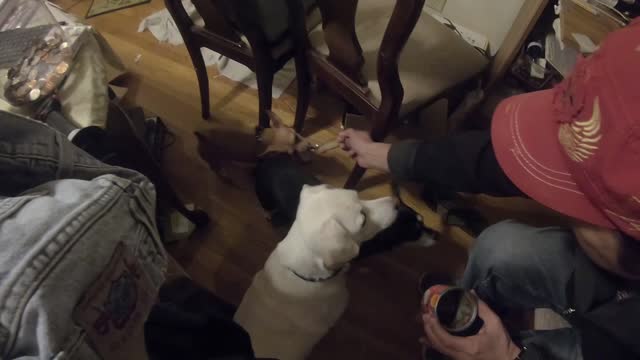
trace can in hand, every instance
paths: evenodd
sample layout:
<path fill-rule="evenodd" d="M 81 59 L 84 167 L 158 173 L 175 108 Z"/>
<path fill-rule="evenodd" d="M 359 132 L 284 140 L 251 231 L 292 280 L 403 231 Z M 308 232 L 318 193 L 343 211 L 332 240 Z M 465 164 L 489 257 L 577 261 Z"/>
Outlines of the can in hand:
<path fill-rule="evenodd" d="M 429 310 L 435 315 L 441 325 L 451 334 L 455 336 L 472 336 L 477 334 L 484 324 L 483 320 L 479 317 L 478 308 L 478 299 L 476 295 L 462 288 L 443 285 L 436 285 L 429 288 L 425 293 L 423 297 L 423 307 L 425 312 Z"/>

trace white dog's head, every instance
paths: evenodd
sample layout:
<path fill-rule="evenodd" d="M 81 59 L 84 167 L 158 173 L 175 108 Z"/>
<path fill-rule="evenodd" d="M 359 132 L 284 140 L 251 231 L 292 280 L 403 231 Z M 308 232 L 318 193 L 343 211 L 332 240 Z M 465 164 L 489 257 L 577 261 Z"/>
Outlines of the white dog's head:
<path fill-rule="evenodd" d="M 305 186 L 301 193 L 296 219 L 294 225 L 298 234 L 297 241 L 305 241 L 304 245 L 312 254 L 316 261 L 320 261 L 326 269 L 337 269 L 347 263 L 358 255 L 361 243 L 371 239 L 379 232 L 392 224 L 397 216 L 396 204 L 393 198 L 387 197 L 369 201 L 360 200 L 356 191 L 350 190 L 329 188 L 325 185 L 315 186 Z"/>

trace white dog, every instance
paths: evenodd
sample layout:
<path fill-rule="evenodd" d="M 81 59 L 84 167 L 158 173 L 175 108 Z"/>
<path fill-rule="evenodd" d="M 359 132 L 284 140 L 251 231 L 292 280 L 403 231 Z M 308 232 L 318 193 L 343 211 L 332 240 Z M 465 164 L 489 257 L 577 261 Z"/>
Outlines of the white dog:
<path fill-rule="evenodd" d="M 397 214 L 394 201 L 391 197 L 368 201 L 360 200 L 356 192 L 342 189 L 330 189 L 324 185 L 310 186 L 305 185 L 301 193 L 296 219 L 286 237 L 281 241 L 265 263 L 264 269 L 257 273 L 250 287 L 247 291 L 233 319 L 245 328 L 251 337 L 256 357 L 295 360 L 303 359 L 308 356 L 314 346 L 340 318 L 348 303 L 348 293 L 345 274 L 349 261 L 358 255 L 361 243 L 372 238 L 379 232 L 392 224 Z"/>

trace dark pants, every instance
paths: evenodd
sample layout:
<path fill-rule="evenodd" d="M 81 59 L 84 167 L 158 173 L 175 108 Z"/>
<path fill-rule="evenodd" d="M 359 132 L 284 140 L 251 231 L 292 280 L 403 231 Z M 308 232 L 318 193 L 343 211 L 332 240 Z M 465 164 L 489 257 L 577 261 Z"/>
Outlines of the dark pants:
<path fill-rule="evenodd" d="M 473 290 L 499 314 L 505 309 L 519 309 L 550 308 L 560 314 L 568 314 L 574 311 L 569 307 L 570 301 L 567 291 L 575 266 L 575 257 L 582 253 L 570 230 L 559 228 L 536 228 L 512 222 L 502 222 L 487 229 L 480 235 L 471 251 L 470 257 L 462 282 L 463 287 Z M 450 137 L 431 143 L 401 143 L 393 145 L 389 155 L 389 166 L 395 179 L 417 181 L 440 193 L 454 192 L 483 193 L 498 196 L 523 196 L 522 192 L 509 180 L 500 167 L 493 150 L 489 131 L 476 131 Z M 514 334 L 530 349 L 530 353 L 541 359 L 582 359 L 579 329 L 567 328 L 550 331 L 531 331 L 524 334 Z M 597 281 L 606 281 L 605 275 Z"/>

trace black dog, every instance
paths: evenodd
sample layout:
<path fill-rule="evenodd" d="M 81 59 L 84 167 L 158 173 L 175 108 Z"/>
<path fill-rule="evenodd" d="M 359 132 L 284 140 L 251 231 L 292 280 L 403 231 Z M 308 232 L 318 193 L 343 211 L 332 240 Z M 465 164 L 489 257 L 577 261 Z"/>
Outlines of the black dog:
<path fill-rule="evenodd" d="M 271 214 L 271 223 L 276 226 L 290 226 L 295 219 L 301 191 L 304 185 L 320 185 L 321 181 L 303 171 L 302 166 L 291 155 L 284 153 L 269 153 L 259 159 L 256 168 L 256 194 L 263 208 Z M 397 219 L 391 226 L 379 233 L 372 239 L 364 243 L 360 250 L 359 259 L 384 252 L 402 244 L 419 240 L 424 235 L 433 235 L 433 231 L 425 228 L 422 221 L 422 217 L 399 200 Z"/>

